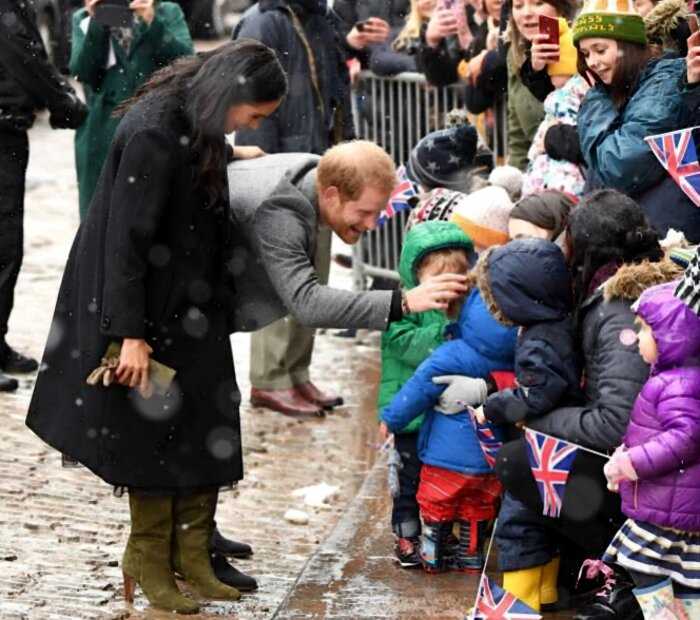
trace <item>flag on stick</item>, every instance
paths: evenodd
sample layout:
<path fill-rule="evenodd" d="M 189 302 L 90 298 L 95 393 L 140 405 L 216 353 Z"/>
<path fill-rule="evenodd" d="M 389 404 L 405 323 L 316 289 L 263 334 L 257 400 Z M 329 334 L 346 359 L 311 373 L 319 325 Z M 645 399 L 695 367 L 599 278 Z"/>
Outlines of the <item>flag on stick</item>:
<path fill-rule="evenodd" d="M 486 461 L 491 468 L 494 468 L 496 457 L 503 444 L 496 436 L 493 429 L 489 423 L 480 424 L 476 418 L 474 411 L 470 407 L 469 414 L 475 429 L 478 440 Z"/>
<path fill-rule="evenodd" d="M 569 442 L 526 428 L 525 437 L 532 474 L 536 482 L 543 504 L 543 515 L 558 518 L 561 511 L 563 496 L 570 471 L 579 447 Z"/>
<path fill-rule="evenodd" d="M 479 593 L 473 615 L 471 620 L 541 620 L 542 616 L 522 601 L 500 587 L 484 574 L 481 580 Z"/>
<path fill-rule="evenodd" d="M 391 194 L 387 205 L 378 217 L 377 224 L 381 226 L 388 220 L 394 217 L 398 212 L 411 209 L 415 204 L 418 198 L 419 192 L 418 186 L 409 179 L 406 174 L 405 166 L 401 166 L 397 171 L 397 177 L 399 182 Z"/>
<path fill-rule="evenodd" d="M 700 128 L 692 127 L 672 132 L 646 137 L 645 140 L 658 160 L 668 173 L 695 205 L 700 207 L 700 165 L 692 130 Z"/>

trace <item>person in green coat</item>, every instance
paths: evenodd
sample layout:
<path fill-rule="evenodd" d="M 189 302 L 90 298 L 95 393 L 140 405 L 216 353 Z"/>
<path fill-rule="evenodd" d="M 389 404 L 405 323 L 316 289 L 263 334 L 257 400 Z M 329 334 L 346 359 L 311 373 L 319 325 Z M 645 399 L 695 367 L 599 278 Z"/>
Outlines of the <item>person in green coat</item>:
<path fill-rule="evenodd" d="M 405 314 L 403 320 L 392 322 L 382 335 L 381 346 L 382 367 L 378 403 L 378 412 L 387 406 L 405 382 L 409 380 L 417 368 L 444 340 L 443 334 L 448 323 L 449 307 L 447 313 L 434 310 L 421 313 Z M 399 265 L 401 284 L 404 289 L 414 288 L 427 278 L 444 273 L 466 273 L 476 258 L 471 240 L 456 224 L 443 221 L 429 221 L 417 225 L 410 230 L 404 239 Z M 396 537 L 395 554 L 400 565 L 405 568 L 421 566 L 418 553 L 421 525 L 416 497 L 421 465 L 417 455 L 417 438 L 424 416 L 420 415 L 394 436 L 394 445 L 401 458 L 401 467 L 399 473 L 399 495 L 393 499 L 392 528 Z M 386 428 L 382 425 L 382 433 L 386 435 Z"/>
<path fill-rule="evenodd" d="M 509 47 L 507 59 L 508 85 L 508 163 L 523 171 L 527 169 L 529 149 L 539 126 L 544 117 L 544 108 L 542 102 L 535 97 L 523 81 L 523 71 L 531 68 L 530 50 L 533 43 L 542 42 L 542 37 L 547 38 L 539 31 L 539 17 L 546 17 L 557 19 L 561 17 L 571 20 L 576 13 L 577 5 L 576 0 L 509 0 L 511 8 L 508 29 Z"/>
<path fill-rule="evenodd" d="M 133 26 L 129 28 L 115 28 L 102 25 L 93 18 L 94 10 L 101 0 L 86 0 L 85 7 L 73 14 L 70 71 L 83 85 L 89 110 L 88 118 L 76 132 L 75 150 L 79 195 L 80 219 L 84 220 L 119 121 L 112 113 L 118 105 L 132 96 L 151 74 L 179 57 L 194 54 L 194 48 L 182 10 L 177 3 L 154 0 L 134 0 L 130 6 L 134 14 Z"/>

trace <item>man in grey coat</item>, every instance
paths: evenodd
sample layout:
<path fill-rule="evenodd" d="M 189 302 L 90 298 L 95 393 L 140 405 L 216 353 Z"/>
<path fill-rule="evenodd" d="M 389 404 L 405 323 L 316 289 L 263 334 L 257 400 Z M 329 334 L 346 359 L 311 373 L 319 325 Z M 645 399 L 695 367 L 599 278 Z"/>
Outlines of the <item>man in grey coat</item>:
<path fill-rule="evenodd" d="M 353 292 L 321 285 L 314 263 L 320 226 L 327 226 L 348 244 L 356 244 L 362 233 L 372 229 L 396 182 L 394 164 L 384 150 L 369 141 L 353 141 L 334 146 L 321 157 L 296 153 L 272 155 L 231 163 L 228 168 L 232 215 L 238 240 L 235 253 L 227 264 L 236 288 L 236 308 L 231 327 L 236 331 L 255 331 L 289 314 L 303 325 L 311 327 L 360 328 L 385 330 L 390 321 L 402 319 L 404 313 L 446 308 L 448 302 L 466 291 L 464 276 L 449 274 L 438 276 L 407 292 L 395 291 Z M 316 402 L 313 385 L 308 379 L 286 389 L 261 391 L 252 388 L 251 403 L 286 413 L 298 412 L 298 402 Z"/>

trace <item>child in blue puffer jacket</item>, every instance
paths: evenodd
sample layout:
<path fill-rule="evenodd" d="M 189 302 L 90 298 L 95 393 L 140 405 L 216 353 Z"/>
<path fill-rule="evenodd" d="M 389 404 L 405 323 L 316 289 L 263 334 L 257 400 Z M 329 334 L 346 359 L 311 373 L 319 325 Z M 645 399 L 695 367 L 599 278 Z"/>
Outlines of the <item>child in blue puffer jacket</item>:
<path fill-rule="evenodd" d="M 495 517 L 501 489 L 500 484 L 485 459 L 468 412 L 464 411 L 451 415 L 440 412 L 435 407 L 445 386 L 433 380 L 440 376 L 461 375 L 486 380 L 493 371 L 513 369 L 516 330 L 501 325 L 491 316 L 476 287 L 467 296 L 456 323 L 448 327 L 452 339 L 440 345 L 398 392 L 389 405 L 382 410 L 381 417 L 391 432 L 397 432 L 423 412 L 427 412 L 418 440 L 419 457 L 423 464 L 417 498 L 425 528 L 421 541 L 421 557 L 425 569 L 431 573 L 446 569 L 446 540 L 451 531 L 453 521 L 458 520 L 460 526 L 459 547 L 453 564 L 460 570 L 481 570 L 483 565 L 482 542 L 486 523 Z M 484 393 L 473 398 L 475 404 L 485 397 Z"/>

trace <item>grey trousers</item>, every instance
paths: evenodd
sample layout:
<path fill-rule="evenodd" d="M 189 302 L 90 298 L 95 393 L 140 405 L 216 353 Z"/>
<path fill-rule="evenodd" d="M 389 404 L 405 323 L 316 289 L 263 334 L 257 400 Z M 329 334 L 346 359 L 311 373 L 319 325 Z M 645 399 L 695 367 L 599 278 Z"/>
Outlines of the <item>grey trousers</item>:
<path fill-rule="evenodd" d="M 313 350 L 315 330 L 301 325 L 292 316 L 287 316 L 252 334 L 251 338 L 250 379 L 252 387 L 265 390 L 286 389 L 310 381 L 309 369 Z M 329 277 L 332 231 L 323 225 L 319 230 L 314 264 L 321 284 L 327 284 Z"/>

